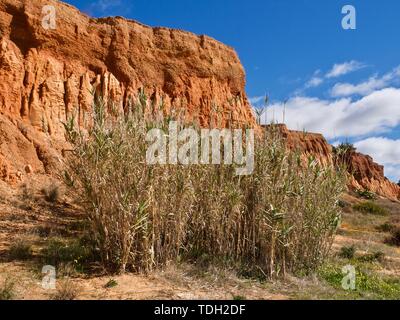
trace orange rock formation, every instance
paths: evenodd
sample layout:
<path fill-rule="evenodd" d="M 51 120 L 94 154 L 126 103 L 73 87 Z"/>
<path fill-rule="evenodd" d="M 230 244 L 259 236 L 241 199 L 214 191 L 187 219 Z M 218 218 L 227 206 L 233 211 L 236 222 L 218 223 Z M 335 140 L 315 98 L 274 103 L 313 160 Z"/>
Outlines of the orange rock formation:
<path fill-rule="evenodd" d="M 349 187 L 352 189 L 369 190 L 381 196 L 394 200 L 400 200 L 400 187 L 386 178 L 384 174 L 384 167 L 374 162 L 370 156 L 353 151 L 348 156 L 346 163 L 348 170 L 351 175 L 349 183 Z M 280 124 L 275 126 L 279 129 L 291 149 L 298 149 L 306 155 L 310 155 L 314 156 L 323 164 L 332 163 L 333 155 L 333 148 L 321 134 L 313 133 L 308 133 L 288 130 L 285 125 Z"/>
<path fill-rule="evenodd" d="M 12 183 L 20 181 L 27 175 L 41 173 L 54 174 L 61 165 L 61 151 L 65 146 L 63 123 L 70 115 L 75 115 L 83 127 L 91 118 L 91 107 L 93 95 L 102 96 L 106 103 L 112 101 L 122 112 L 130 100 L 135 100 L 140 89 L 144 89 L 148 97 L 157 104 L 163 102 L 167 111 L 172 106 L 185 108 L 186 112 L 200 118 L 202 125 L 208 123 L 211 112 L 218 111 L 222 119 L 222 125 L 230 120 L 241 125 L 256 125 L 245 91 L 245 72 L 234 49 L 206 36 L 198 36 L 188 32 L 163 28 L 154 28 L 118 17 L 114 18 L 92 19 L 71 6 L 55 0 L 0 0 L 0 179 Z M 352 157 L 352 168 L 355 173 L 351 186 L 371 189 L 379 194 L 393 198 L 399 198 L 399 187 L 384 178 L 382 167 L 374 163 L 370 157 L 355 153 Z M 332 148 L 321 135 L 290 131 L 282 127 L 290 145 L 302 148 L 305 153 L 315 155 L 323 161 L 331 161 Z M 43 28 L 42 22 L 46 14 L 42 9 L 49 5 L 54 6 L 56 15 L 56 29 Z"/>
<path fill-rule="evenodd" d="M 188 115 L 195 115 L 205 126 L 211 112 L 219 112 L 223 123 L 230 121 L 243 125 L 254 125 L 254 119 L 245 91 L 245 73 L 234 49 L 206 36 L 198 36 L 188 32 L 163 28 L 153 28 L 121 18 L 92 19 L 66 3 L 50 0 L 0 0 L 0 177 L 4 180 L 14 180 L 26 172 L 25 167 L 29 164 L 34 172 L 50 172 L 60 162 L 59 156 L 64 136 L 63 122 L 71 115 L 76 115 L 82 127 L 90 120 L 93 93 L 117 104 L 117 108 L 123 110 L 129 101 L 136 100 L 139 90 L 144 89 L 147 96 L 156 103 L 163 103 L 167 110 L 172 106 L 186 109 Z M 46 29 L 41 25 L 46 13 L 41 10 L 48 5 L 54 5 L 56 14 L 56 29 Z"/>

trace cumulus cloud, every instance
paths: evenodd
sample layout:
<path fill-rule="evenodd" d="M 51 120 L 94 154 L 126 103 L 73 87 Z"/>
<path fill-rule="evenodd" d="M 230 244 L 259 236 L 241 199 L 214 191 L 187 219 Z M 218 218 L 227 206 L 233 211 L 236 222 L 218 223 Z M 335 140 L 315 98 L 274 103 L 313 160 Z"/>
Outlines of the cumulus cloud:
<path fill-rule="evenodd" d="M 343 98 L 335 100 L 324 100 L 316 98 L 304 97 L 296 97 L 289 100 L 285 105 L 282 103 L 276 103 L 269 107 L 263 118 L 264 122 L 279 121 L 283 118 L 283 113 L 285 113 L 285 122 L 289 128 L 296 130 L 305 130 L 311 132 L 318 132 L 324 134 L 328 139 L 332 139 L 340 137 L 357 137 L 386 132 L 394 128 L 400 124 L 400 89 L 392 88 L 386 88 L 374 92 L 366 96 L 354 101 L 349 98 Z"/>
<path fill-rule="evenodd" d="M 378 162 L 385 166 L 386 175 L 394 181 L 400 178 L 400 140 L 392 140 L 384 137 L 400 126 L 400 82 L 400 66 L 381 76 L 375 75 L 363 82 L 357 84 L 347 83 L 336 83 L 329 92 L 332 98 L 324 98 L 310 97 L 304 94 L 305 89 L 317 87 L 326 82 L 331 82 L 338 77 L 363 68 L 363 64 L 353 60 L 342 64 L 335 64 L 331 70 L 325 74 L 318 70 L 313 75 L 304 85 L 301 89 L 295 92 L 296 96 L 290 99 L 285 103 L 280 102 L 272 104 L 264 114 L 262 118 L 263 123 L 278 122 L 285 122 L 290 129 L 296 130 L 321 133 L 328 139 L 338 145 L 345 138 L 351 141 L 357 141 L 356 146 L 360 152 L 371 155 Z"/>
<path fill-rule="evenodd" d="M 346 62 L 339 64 L 335 64 L 330 71 L 326 74 L 326 78 L 336 78 L 350 73 L 356 71 L 365 67 L 365 65 L 357 61 L 353 60 L 352 61 Z"/>
<path fill-rule="evenodd" d="M 355 85 L 348 83 L 339 83 L 334 86 L 331 91 L 331 95 L 334 97 L 345 97 L 355 95 L 359 95 L 363 96 L 371 93 L 376 90 L 384 88 L 388 86 L 395 80 L 400 77 L 400 67 L 398 67 L 386 74 L 381 77 L 374 76 L 370 78 L 366 81 Z"/>
<path fill-rule="evenodd" d="M 368 154 L 374 157 L 375 160 L 381 163 L 385 163 L 395 165 L 400 165 L 400 140 L 395 140 L 384 137 L 372 137 L 356 142 L 355 146 L 360 152 Z"/>
<path fill-rule="evenodd" d="M 306 83 L 303 87 L 295 92 L 296 95 L 300 94 L 306 89 L 318 87 L 324 83 L 328 79 L 336 78 L 342 76 L 360 69 L 365 67 L 365 65 L 357 61 L 353 60 L 351 61 L 338 64 L 335 64 L 329 72 L 325 74 L 321 74 L 321 70 L 315 71 L 312 77 Z"/>
<path fill-rule="evenodd" d="M 394 182 L 396 182 L 396 183 L 400 181 L 400 165 L 396 165 L 384 164 L 384 170 L 385 176 Z"/>
<path fill-rule="evenodd" d="M 400 139 L 398 140 L 391 139 L 384 137 L 372 137 L 356 142 L 355 147 L 361 152 L 369 155 L 373 157 L 375 161 L 385 166 L 385 174 L 394 181 L 398 181 L 400 178 Z"/>

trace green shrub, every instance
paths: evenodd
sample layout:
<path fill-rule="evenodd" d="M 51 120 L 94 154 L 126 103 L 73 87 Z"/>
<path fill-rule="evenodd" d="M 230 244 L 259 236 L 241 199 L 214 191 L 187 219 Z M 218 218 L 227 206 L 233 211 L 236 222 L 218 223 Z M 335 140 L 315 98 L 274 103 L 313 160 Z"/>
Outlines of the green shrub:
<path fill-rule="evenodd" d="M 353 259 L 355 255 L 356 251 L 356 249 L 354 245 L 353 246 L 345 247 L 347 246 L 342 247 L 339 253 L 339 255 L 341 258 L 348 259 Z"/>
<path fill-rule="evenodd" d="M 233 300 L 236 301 L 243 301 L 248 299 L 244 296 L 240 295 L 235 295 L 234 297 L 233 295 Z"/>
<path fill-rule="evenodd" d="M 356 265 L 355 267 L 356 271 L 355 280 L 356 287 L 354 292 L 346 291 L 347 293 L 355 298 L 359 297 L 363 298 L 388 299 L 400 299 L 400 285 L 399 281 L 393 278 L 383 277 L 374 273 L 370 270 L 368 270 Z M 327 263 L 318 269 L 318 276 L 333 287 L 339 290 L 344 290 L 342 287 L 342 281 L 345 274 L 342 273 L 342 267 L 338 265 Z"/>
<path fill-rule="evenodd" d="M 357 189 L 356 192 L 359 197 L 369 200 L 375 200 L 376 198 L 376 194 L 368 190 L 363 190 Z"/>
<path fill-rule="evenodd" d="M 355 210 L 363 213 L 367 213 L 377 215 L 386 215 L 388 214 L 387 210 L 374 203 L 370 201 L 366 202 L 364 202 L 354 205 L 353 208 Z"/>
<path fill-rule="evenodd" d="M 32 251 L 32 246 L 26 241 L 22 239 L 18 239 L 13 243 L 12 244 L 9 250 L 9 255 L 10 259 L 15 260 L 26 260 L 32 257 L 33 249 Z"/>
<path fill-rule="evenodd" d="M 348 154 L 349 153 L 357 151 L 354 145 L 354 144 L 348 142 L 344 142 L 333 148 L 333 152 L 338 155 Z"/>
<path fill-rule="evenodd" d="M 397 227 L 396 225 L 388 222 L 385 223 L 381 225 L 376 228 L 378 231 L 385 232 L 390 232 L 394 231 Z"/>
<path fill-rule="evenodd" d="M 385 261 L 385 253 L 378 251 L 379 252 L 369 253 L 371 254 L 366 254 L 358 258 L 359 261 L 364 262 L 377 262 L 375 261 L 382 263 Z"/>
<path fill-rule="evenodd" d="M 111 288 L 115 287 L 119 284 L 118 283 L 116 280 L 112 279 L 111 279 L 103 286 L 108 289 Z"/>
<path fill-rule="evenodd" d="M 127 270 L 146 272 L 172 261 L 196 255 L 206 255 L 222 261 L 230 261 L 236 265 L 253 265 L 270 277 L 301 269 L 313 270 L 324 261 L 330 250 L 334 234 L 340 221 L 341 210 L 338 204 L 338 199 L 345 187 L 345 173 L 342 168 L 328 165 L 322 167 L 315 158 L 302 156 L 300 152 L 291 152 L 287 149 L 284 138 L 275 130 L 267 130 L 255 140 L 255 168 L 252 175 L 239 177 L 235 175 L 235 165 L 147 165 L 145 159 L 147 145 L 145 137 L 150 128 L 162 128 L 168 131 L 169 119 L 177 119 L 183 128 L 184 123 L 178 109 L 174 109 L 166 118 L 162 107 L 152 105 L 141 91 L 138 103 L 126 109 L 124 117 L 113 117 L 105 112 L 108 106 L 101 100 L 93 106 L 94 122 L 89 132 L 81 132 L 72 125 L 66 125 L 67 135 L 74 149 L 67 159 L 67 185 L 76 193 L 85 209 L 90 226 L 88 230 L 100 253 L 103 264 L 110 271 L 123 272 Z M 211 127 L 220 121 L 219 116 L 211 116 Z"/>
<path fill-rule="evenodd" d="M 42 249 L 41 253 L 42 257 L 44 263 L 58 267 L 58 266 L 67 264 L 71 264 L 79 271 L 83 271 L 86 264 L 94 260 L 93 248 L 89 245 L 79 240 L 67 241 L 53 238 L 49 240 L 46 247 Z"/>

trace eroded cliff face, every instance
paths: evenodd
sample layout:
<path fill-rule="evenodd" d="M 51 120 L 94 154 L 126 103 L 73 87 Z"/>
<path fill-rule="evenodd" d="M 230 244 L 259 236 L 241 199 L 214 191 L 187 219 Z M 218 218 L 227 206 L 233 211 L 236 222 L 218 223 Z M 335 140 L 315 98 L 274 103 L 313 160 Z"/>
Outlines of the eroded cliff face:
<path fill-rule="evenodd" d="M 350 178 L 348 188 L 353 189 L 368 190 L 386 198 L 394 200 L 400 200 L 400 187 L 386 178 L 384 174 L 384 167 L 374 162 L 370 156 L 353 151 L 352 150 L 343 161 L 345 163 L 350 174 Z M 290 130 L 283 124 L 273 126 L 278 128 L 282 135 L 286 140 L 289 148 L 299 150 L 307 156 L 314 156 L 323 164 L 328 164 L 333 162 L 333 148 L 321 134 L 313 133 L 308 133 Z"/>
<path fill-rule="evenodd" d="M 308 133 L 306 132 L 289 130 L 286 125 L 282 124 L 273 125 L 273 127 L 278 129 L 281 136 L 285 139 L 287 144 L 289 148 L 293 150 L 297 149 L 301 151 L 305 156 L 313 156 L 317 158 L 322 164 L 328 164 L 332 163 L 332 146 L 328 144 L 325 138 L 321 134 L 315 133 Z M 267 130 L 272 126 L 266 126 Z"/>
<path fill-rule="evenodd" d="M 350 182 L 351 187 L 357 189 L 366 189 L 376 193 L 376 194 L 395 200 L 400 200 L 400 187 L 385 177 L 384 172 L 384 167 L 374 162 L 371 157 L 357 152 L 353 152 L 350 154 L 349 165 L 349 170 L 352 174 L 352 178 Z"/>
<path fill-rule="evenodd" d="M 91 120 L 91 107 L 94 96 L 101 96 L 107 104 L 113 102 L 122 113 L 130 101 L 136 101 L 139 90 L 143 90 L 154 104 L 163 104 L 167 113 L 173 107 L 186 109 L 188 117 L 197 117 L 203 125 L 207 125 L 213 112 L 218 112 L 223 127 L 228 121 L 241 125 L 256 126 L 245 91 L 245 77 L 244 70 L 234 50 L 206 36 L 197 36 L 191 33 L 164 28 L 153 28 L 121 18 L 92 19 L 67 4 L 52 0 L 0 0 L 0 179 L 11 184 L 21 181 L 33 174 L 54 174 L 59 172 L 62 161 L 62 150 L 66 147 L 63 123 L 73 115 L 81 126 L 87 126 Z M 399 199 L 400 188 L 385 178 L 382 167 L 373 162 L 371 158 L 355 152 L 351 155 L 350 170 L 355 174 L 349 186 L 356 188 L 365 188 L 392 199 Z M 323 163 L 332 162 L 332 148 L 322 135 L 291 131 L 281 125 L 281 130 L 291 148 L 300 148 L 306 155 L 314 155 Z M 56 10 L 56 29 L 46 29 L 41 25 L 44 17 L 43 6 L 52 5 Z"/>
<path fill-rule="evenodd" d="M 186 109 L 188 117 L 197 117 L 202 125 L 207 125 L 211 112 L 218 112 L 221 118 L 221 126 L 231 121 L 241 125 L 254 125 L 254 119 L 245 92 L 245 77 L 244 70 L 234 50 L 206 36 L 199 36 L 183 31 L 164 28 L 153 28 L 121 18 L 92 19 L 67 4 L 51 0 L 0 0 L 0 179 L 11 181 L 17 180 L 32 168 L 35 173 L 51 172 L 61 160 L 60 154 L 64 141 L 63 123 L 72 115 L 77 118 L 81 127 L 90 122 L 93 96 L 102 96 L 106 103 L 112 101 L 121 113 L 130 101 L 136 101 L 139 90 L 143 89 L 153 103 L 163 104 L 167 113 L 173 107 Z M 56 8 L 56 28 L 47 30 L 41 25 L 45 14 L 42 10 L 47 4 Z"/>

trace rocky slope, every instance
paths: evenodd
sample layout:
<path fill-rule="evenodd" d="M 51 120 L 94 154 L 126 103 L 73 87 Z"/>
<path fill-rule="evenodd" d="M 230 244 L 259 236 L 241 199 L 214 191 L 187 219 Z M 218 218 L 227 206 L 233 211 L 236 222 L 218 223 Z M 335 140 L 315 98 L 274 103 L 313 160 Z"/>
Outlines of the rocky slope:
<path fill-rule="evenodd" d="M 74 115 L 83 127 L 90 121 L 93 96 L 102 96 L 106 103 L 112 101 L 121 112 L 126 107 L 129 101 L 136 100 L 139 90 L 144 89 L 146 94 L 154 103 L 163 104 L 167 113 L 171 106 L 186 109 L 189 116 L 197 116 L 202 124 L 206 124 L 212 111 L 222 115 L 221 124 L 232 121 L 242 125 L 254 125 L 254 119 L 245 92 L 245 77 L 244 70 L 234 49 L 206 36 L 198 36 L 188 32 L 163 28 L 153 28 L 121 18 L 92 19 L 66 3 L 50 0 L 0 0 L 0 179 L 14 181 L 29 172 L 51 172 L 57 165 L 64 138 L 62 122 Z M 41 22 L 47 13 L 42 11 L 46 5 L 54 5 L 56 12 L 56 29 L 45 29 Z"/>

